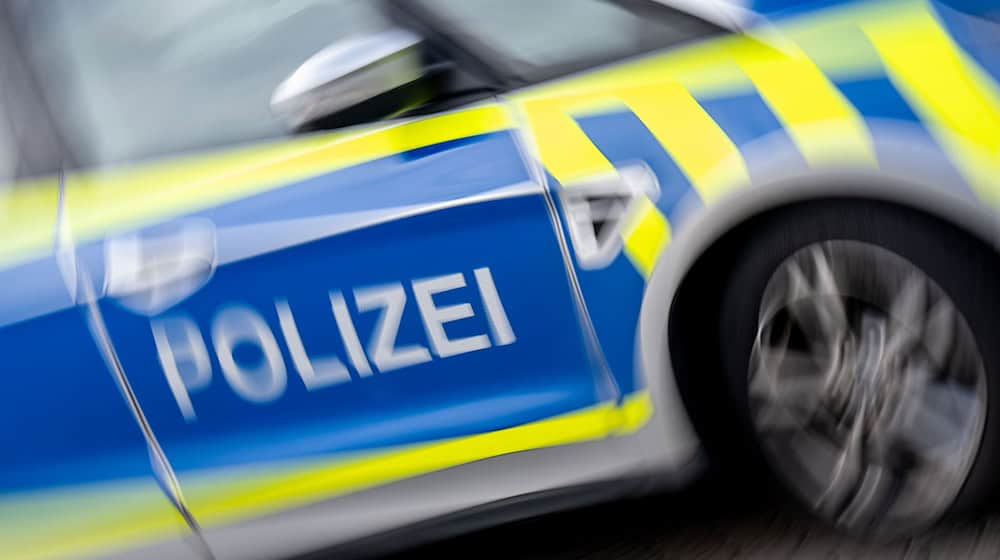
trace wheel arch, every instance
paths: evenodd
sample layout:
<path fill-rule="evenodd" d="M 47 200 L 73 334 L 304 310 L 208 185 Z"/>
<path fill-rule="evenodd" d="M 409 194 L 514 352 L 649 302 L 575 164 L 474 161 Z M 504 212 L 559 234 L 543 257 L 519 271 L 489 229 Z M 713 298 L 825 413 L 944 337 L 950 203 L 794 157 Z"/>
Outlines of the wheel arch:
<path fill-rule="evenodd" d="M 710 403 L 696 397 L 707 391 L 721 388 L 697 384 L 721 379 L 721 375 L 693 375 L 713 366 L 705 358 L 715 340 L 705 340 L 705 325 L 693 325 L 689 332 L 683 332 L 678 318 L 697 321 L 698 315 L 685 308 L 692 303 L 690 296 L 709 297 L 713 288 L 712 282 L 705 283 L 705 263 L 712 260 L 713 251 L 739 231 L 740 227 L 775 210 L 796 204 L 838 199 L 852 199 L 899 205 L 941 220 L 962 230 L 996 250 L 1000 239 L 997 217 L 994 211 L 960 191 L 929 184 L 921 178 L 878 171 L 813 170 L 802 174 L 790 175 L 729 193 L 694 217 L 681 229 L 661 255 L 647 283 L 640 313 L 637 342 L 637 359 L 652 393 L 657 418 L 669 436 L 706 438 L 704 419 L 717 416 Z M 714 326 L 715 314 L 700 313 L 701 318 L 710 320 Z"/>

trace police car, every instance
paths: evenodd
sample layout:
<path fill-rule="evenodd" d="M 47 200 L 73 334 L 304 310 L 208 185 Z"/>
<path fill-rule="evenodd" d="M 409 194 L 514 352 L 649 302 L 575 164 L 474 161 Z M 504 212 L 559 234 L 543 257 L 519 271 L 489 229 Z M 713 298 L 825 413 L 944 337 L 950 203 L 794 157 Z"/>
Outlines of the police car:
<path fill-rule="evenodd" d="M 1000 438 L 996 204 L 1000 203 L 1000 5 L 993 2 L 893 0 L 875 2 L 510 0 L 74 1 L 7 0 L 0 11 L 0 357 L 0 558 L 79 556 L 263 558 L 326 550 L 371 553 L 426 537 L 574 504 L 685 484 L 713 465 L 735 470 L 759 463 L 814 515 L 857 535 L 887 537 L 911 533 L 984 501 L 995 487 Z"/>

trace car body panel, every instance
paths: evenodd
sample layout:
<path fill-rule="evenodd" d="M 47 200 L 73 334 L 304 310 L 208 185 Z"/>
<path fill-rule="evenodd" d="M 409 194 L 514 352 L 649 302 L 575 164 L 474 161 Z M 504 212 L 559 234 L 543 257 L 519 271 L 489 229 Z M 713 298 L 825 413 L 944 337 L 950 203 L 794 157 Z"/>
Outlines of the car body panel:
<path fill-rule="evenodd" d="M 68 228 L 77 238 L 98 238 L 76 243 L 76 258 L 103 290 L 98 303 L 119 359 L 183 489 L 184 503 L 203 529 L 317 501 L 400 478 L 515 451 L 598 438 L 639 428 L 648 417 L 648 401 L 642 393 L 621 404 L 607 391 L 589 354 L 543 185 L 532 180 L 511 129 L 503 124 L 502 107 L 488 105 L 394 125 L 334 134 L 330 145 L 280 155 L 268 165 L 291 168 L 288 159 L 316 161 L 331 153 L 325 168 L 310 168 L 308 178 L 278 181 L 259 192 L 245 192 L 217 204 L 218 192 L 188 189 L 184 174 L 157 176 L 150 191 L 117 202 L 106 218 L 102 240 L 99 219 L 108 206 L 93 199 L 109 196 L 150 176 L 141 169 L 67 179 Z M 124 259 L 159 261 L 147 252 L 172 239 L 189 250 L 199 242 L 214 261 L 210 277 L 181 302 L 154 302 L 137 278 L 144 270 L 116 271 L 117 252 L 128 246 Z M 447 337 L 473 346 L 449 356 L 431 343 L 424 310 L 414 305 L 415 287 L 424 279 L 457 274 L 461 281 L 434 297 L 436 306 L 471 304 L 472 317 L 449 324 Z M 407 295 L 401 317 L 380 319 L 379 309 L 360 310 L 360 293 L 390 286 Z M 225 330 L 245 321 L 261 326 L 253 342 L 269 366 L 253 371 L 261 356 L 237 357 L 238 346 L 219 349 Z M 198 211 L 174 214 L 168 221 L 137 229 L 121 228 L 115 219 L 154 210 L 161 196 Z M 381 368 L 374 345 L 383 319 L 395 330 L 395 352 L 419 352 L 413 363 Z M 364 161 L 338 165 L 337 154 L 359 142 L 369 143 Z M 409 140 L 415 127 L 464 136 Z M 223 181 L 244 172 L 242 159 L 216 171 Z M 338 297 L 348 320 L 330 313 L 332 297 Z M 364 350 L 352 356 L 346 327 Z M 121 277 L 138 285 L 139 293 L 122 292 Z M 509 332 L 498 332 L 491 298 Z M 466 128 L 443 128 L 463 117 L 474 121 Z M 209 236 L 184 236 L 192 228 Z M 330 355 L 343 366 L 336 373 Z"/>
<path fill-rule="evenodd" d="M 72 283 L 66 281 L 60 257 L 50 246 L 49 254 L 18 264 L 0 266 L 0 283 L 6 287 L 0 301 L 0 352 L 4 357 L 4 382 L 0 397 L 0 419 L 5 427 L 0 433 L 4 459 L 0 464 L 0 556 L 7 558 L 38 558 L 58 556 L 85 556 L 130 548 L 138 543 L 186 538 L 189 530 L 162 490 L 152 466 L 148 444 L 90 332 L 84 308 L 75 305 Z M 55 224 L 58 204 L 55 198 L 35 211 L 40 223 Z M 179 549 L 177 558 L 193 557 L 190 547 Z"/>
<path fill-rule="evenodd" d="M 632 370 L 636 340 L 633 319 L 644 294 L 644 283 L 669 240 L 705 212 L 705 207 L 743 187 L 770 182 L 783 175 L 815 169 L 902 169 L 918 178 L 935 177 L 939 186 L 959 195 L 990 200 L 996 196 L 997 130 L 1000 125 L 996 85 L 949 43 L 928 5 L 904 2 L 869 6 L 836 6 L 822 16 L 808 14 L 742 34 L 714 39 L 511 94 L 531 134 L 534 157 L 542 162 L 556 190 L 569 189 L 591 177 L 614 173 L 624 164 L 639 161 L 649 166 L 661 186 L 658 200 L 637 200 L 621 232 L 623 252 L 606 267 L 590 271 L 575 263 L 588 308 L 623 394 L 642 384 L 641 372 Z M 927 45 L 924 61 L 918 64 L 904 53 L 913 41 Z M 933 73 L 953 76 L 940 91 L 924 91 Z M 883 24 L 885 11 L 895 8 L 901 23 Z"/>
<path fill-rule="evenodd" d="M 54 186 L 11 199 L 45 219 L 3 225 L 18 234 L 0 249 L 0 260 L 16 264 L 49 257 L 58 232 L 74 247 L 75 271 L 98 291 L 96 302 L 72 294 L 52 317 L 88 304 L 99 308 L 117 356 L 180 484 L 179 506 L 192 512 L 198 533 L 220 557 L 306 552 L 508 498 L 636 476 L 684 481 L 697 461 L 697 442 L 674 382 L 664 330 L 674 291 L 701 250 L 755 212 L 803 197 L 848 195 L 882 197 L 932 211 L 995 243 L 1000 192 L 1000 96 L 995 54 L 973 39 L 982 23 L 950 5 L 907 0 L 886 2 L 746 3 L 745 32 L 703 40 L 514 92 L 469 109 L 68 176 L 58 228 Z M 479 349 L 381 373 L 371 366 L 373 350 L 352 359 L 330 292 L 342 295 L 361 347 L 377 329 L 374 310 L 360 312 L 355 291 L 396 285 L 407 299 L 399 325 L 399 344 L 431 349 L 430 333 L 414 302 L 414 281 L 450 276 L 435 305 L 468 303 L 473 316 L 448 327 L 451 338 L 477 337 Z M 637 165 L 651 173 L 659 188 L 631 199 L 613 258 L 598 266 L 579 259 L 564 194 Z M 163 239 L 188 240 L 212 262 L 204 279 L 160 291 L 142 290 L 141 268 L 118 273 L 121 257 Z M 217 349 L 224 314 L 261 327 L 254 335 L 272 374 L 240 390 Z M 302 369 L 336 353 L 347 369 L 328 386 L 306 391 Z M 507 318 L 510 334 L 491 320 L 489 282 Z M 818 177 L 838 177 L 839 189 L 808 187 Z M 168 373 L 186 359 L 189 373 Z"/>

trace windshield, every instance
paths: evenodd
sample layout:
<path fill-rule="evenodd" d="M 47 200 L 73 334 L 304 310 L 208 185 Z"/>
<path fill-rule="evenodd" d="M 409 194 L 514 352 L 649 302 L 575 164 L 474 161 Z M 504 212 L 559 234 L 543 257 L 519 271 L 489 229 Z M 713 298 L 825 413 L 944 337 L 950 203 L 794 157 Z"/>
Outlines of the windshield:
<path fill-rule="evenodd" d="M 339 39 L 384 28 L 386 23 L 371 0 L 51 0 L 44 2 L 25 1 L 16 6 L 35 66 L 55 114 L 64 127 L 79 162 L 87 166 L 143 159 L 169 153 L 189 151 L 280 136 L 287 130 L 270 112 L 269 101 L 275 87 L 311 55 Z"/>
<path fill-rule="evenodd" d="M 560 74 L 637 54 L 717 32 L 717 27 L 700 19 L 650 3 L 594 0 L 416 0 L 440 20 L 444 31 L 456 34 L 461 42 L 463 37 L 489 49 L 490 62 L 503 66 L 506 73 L 527 81 L 536 81 Z"/>

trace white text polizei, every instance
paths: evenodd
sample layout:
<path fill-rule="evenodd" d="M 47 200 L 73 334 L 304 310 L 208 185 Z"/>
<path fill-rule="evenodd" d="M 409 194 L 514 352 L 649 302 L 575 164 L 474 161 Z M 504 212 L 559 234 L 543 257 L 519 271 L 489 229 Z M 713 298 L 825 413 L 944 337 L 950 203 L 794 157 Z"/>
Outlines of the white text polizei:
<path fill-rule="evenodd" d="M 351 381 L 351 370 L 361 378 L 431 361 L 513 343 L 516 339 L 489 268 L 478 268 L 472 272 L 491 332 L 449 339 L 444 327 L 447 323 L 474 317 L 471 303 L 441 306 L 435 304 L 434 295 L 467 287 L 466 275 L 457 273 L 411 281 L 411 288 L 427 339 L 427 345 L 414 344 L 399 346 L 396 339 L 401 320 L 414 306 L 407 302 L 407 293 L 401 282 L 354 289 L 352 296 L 358 313 L 379 312 L 374 329 L 364 337 L 356 329 L 343 293 L 334 291 L 329 294 L 331 310 L 345 355 L 312 355 L 307 352 L 291 309 L 285 299 L 275 299 L 274 306 L 278 321 L 277 333 L 270 326 L 259 311 L 244 305 L 229 305 L 216 312 L 211 321 L 208 341 L 192 318 L 181 315 L 167 316 L 150 321 L 160 364 L 183 417 L 189 422 L 197 419 L 190 395 L 206 387 L 214 380 L 210 351 L 214 352 L 226 383 L 240 397 L 250 402 L 265 403 L 280 398 L 288 383 L 288 370 L 293 369 L 309 391 Z M 233 354 L 236 347 L 243 344 L 254 345 L 263 357 L 253 368 L 238 363 Z M 283 343 L 292 364 L 286 364 L 281 347 Z"/>

